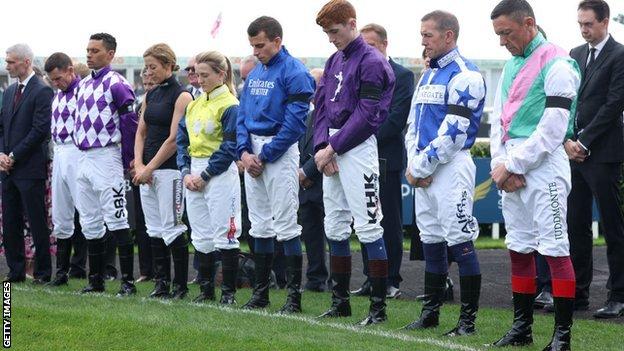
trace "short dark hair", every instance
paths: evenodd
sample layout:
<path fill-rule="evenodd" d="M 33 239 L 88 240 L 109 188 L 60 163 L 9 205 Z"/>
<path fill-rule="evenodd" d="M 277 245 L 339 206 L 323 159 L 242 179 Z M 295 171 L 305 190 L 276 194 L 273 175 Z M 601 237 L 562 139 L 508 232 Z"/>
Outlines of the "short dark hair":
<path fill-rule="evenodd" d="M 269 40 L 273 40 L 277 37 L 283 38 L 283 32 L 281 24 L 274 18 L 267 16 L 262 16 L 252 21 L 247 30 L 248 37 L 254 37 L 260 34 L 260 32 L 264 32 Z"/>
<path fill-rule="evenodd" d="M 610 10 L 609 6 L 606 1 L 602 0 L 582 0 L 578 6 L 578 10 L 591 10 L 595 13 L 596 19 L 600 22 L 606 18 L 610 18 Z"/>
<path fill-rule="evenodd" d="M 103 41 L 103 44 L 106 49 L 116 51 L 116 49 L 117 45 L 115 37 L 107 33 L 97 33 L 90 36 L 90 40 L 99 40 Z"/>
<path fill-rule="evenodd" d="M 377 34 L 382 41 L 388 40 L 387 39 L 387 33 L 386 29 L 382 26 L 378 24 L 374 23 L 371 23 L 366 25 L 360 29 L 360 33 L 371 32 L 373 32 Z"/>
<path fill-rule="evenodd" d="M 67 54 L 60 52 L 55 52 L 46 59 L 44 66 L 44 70 L 48 73 L 52 72 L 54 69 L 65 70 L 69 67 L 74 65 L 71 59 Z"/>
<path fill-rule="evenodd" d="M 449 30 L 453 32 L 455 36 L 455 40 L 457 41 L 459 34 L 459 24 L 456 16 L 446 11 L 438 10 L 431 12 L 422 17 L 421 22 L 425 22 L 431 20 L 435 22 L 438 30 L 443 31 Z"/>
<path fill-rule="evenodd" d="M 492 10 L 490 18 L 493 20 L 499 17 L 504 15 L 509 17 L 515 21 L 519 23 L 526 17 L 530 17 L 535 19 L 534 11 L 529 3 L 525 0 L 503 0 L 497 4 L 495 8 Z"/>

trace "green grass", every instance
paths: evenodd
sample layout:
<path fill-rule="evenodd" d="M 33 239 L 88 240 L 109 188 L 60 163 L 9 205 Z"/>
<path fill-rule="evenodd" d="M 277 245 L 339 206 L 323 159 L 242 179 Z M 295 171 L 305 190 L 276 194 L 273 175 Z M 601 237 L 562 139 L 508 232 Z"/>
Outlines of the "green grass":
<path fill-rule="evenodd" d="M 144 298 L 152 288 L 152 283 L 138 283 L 139 296 L 119 299 L 112 296 L 118 287 L 119 282 L 107 283 L 107 293 L 83 296 L 73 293 L 85 284 L 85 280 L 72 280 L 69 286 L 56 289 L 34 287 L 29 284 L 14 284 L 12 294 L 12 348 L 19 350 L 273 350 L 415 350 L 439 351 L 453 349 L 464 350 L 485 349 L 482 345 L 492 342 L 503 334 L 511 323 L 511 310 L 481 308 L 478 321 L 478 333 L 470 337 L 452 339 L 440 336 L 455 325 L 458 312 L 458 305 L 444 305 L 439 328 L 422 332 L 409 332 L 398 329 L 411 321 L 419 314 L 421 304 L 414 301 L 388 301 L 389 321 L 382 325 L 363 329 L 354 328 L 353 324 L 366 313 L 368 302 L 366 298 L 352 298 L 354 317 L 319 321 L 312 318 L 324 311 L 329 305 L 329 293 L 303 293 L 304 314 L 297 316 L 281 316 L 273 314 L 285 299 L 285 291 L 271 291 L 272 304 L 267 313 L 242 311 L 238 309 L 222 308 L 216 303 L 197 305 L 189 302 L 198 292 L 197 286 L 192 286 L 190 297 L 183 301 L 163 301 Z M 621 348 L 620 336 L 624 330 L 623 325 L 589 320 L 577 320 L 573 330 L 573 347 L 577 350 L 617 350 Z M 541 350 L 549 340 L 552 329 L 552 317 L 536 313 L 534 329 L 535 345 L 522 350 Z M 243 289 L 236 294 L 240 303 L 249 298 L 250 289 Z"/>

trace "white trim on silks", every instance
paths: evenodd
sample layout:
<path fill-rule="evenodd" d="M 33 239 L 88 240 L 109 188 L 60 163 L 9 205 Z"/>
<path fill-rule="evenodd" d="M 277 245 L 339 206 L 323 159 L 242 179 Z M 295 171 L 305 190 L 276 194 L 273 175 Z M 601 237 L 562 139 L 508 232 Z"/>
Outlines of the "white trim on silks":
<path fill-rule="evenodd" d="M 209 253 L 219 249 L 232 249 L 239 248 L 238 238 L 241 233 L 241 193 L 240 182 L 237 165 L 233 161 L 224 173 L 211 177 L 202 191 L 190 191 L 186 188 L 186 199 L 187 213 L 191 230 L 192 243 L 196 250 L 203 253 Z M 199 175 L 208 167 L 209 158 L 191 158 L 191 175 Z"/>
<path fill-rule="evenodd" d="M 433 346 L 442 348 L 446 350 L 471 351 L 479 351 L 480 349 L 451 342 L 427 337 L 416 337 L 404 332 L 396 332 L 379 329 L 365 328 L 346 323 L 327 322 L 327 319 L 321 319 L 299 315 L 289 314 L 282 314 L 278 312 L 272 313 L 262 310 L 248 310 L 212 304 L 199 303 L 195 303 L 182 300 L 177 301 L 173 301 L 169 299 L 156 299 L 143 297 L 139 298 L 131 297 L 127 299 L 120 299 L 112 295 L 102 293 L 82 294 L 79 292 L 69 292 L 46 288 L 42 289 L 16 285 L 12 288 L 17 291 L 28 292 L 42 292 L 50 295 L 63 296 L 75 296 L 81 299 L 105 299 L 118 302 L 124 301 L 124 304 L 128 301 L 135 299 L 138 304 L 158 304 L 168 306 L 181 306 L 190 305 L 196 308 L 213 310 L 222 313 L 237 315 L 253 315 L 266 318 L 272 320 L 285 320 L 304 323 L 311 326 L 331 330 L 339 330 L 348 331 L 354 334 L 376 336 L 382 338 L 413 343 Z"/>
<path fill-rule="evenodd" d="M 102 238 L 106 232 L 106 227 L 110 231 L 114 231 L 129 228 L 125 197 L 126 191 L 126 182 L 124 178 L 120 147 L 116 145 L 106 147 L 89 149 L 81 151 L 78 168 L 77 185 L 77 197 L 76 206 L 79 211 L 81 228 L 86 239 L 90 240 Z"/>
<path fill-rule="evenodd" d="M 187 229 L 186 225 L 182 222 L 182 214 L 184 211 L 184 194 L 182 181 L 180 172 L 176 169 L 157 169 L 152 174 L 152 180 L 151 184 L 144 184 L 140 185 L 141 204 L 143 209 L 147 233 L 152 238 L 162 238 L 168 246 L 179 236 L 183 234 Z"/>
<path fill-rule="evenodd" d="M 262 174 L 256 178 L 251 177 L 247 171 L 244 175 L 244 182 L 251 226 L 250 235 L 255 238 L 271 238 L 276 237 L 278 241 L 286 241 L 301 235 L 301 227 L 298 223 L 297 213 L 299 206 L 299 182 L 298 178 L 299 158 L 298 143 L 294 143 L 279 159 L 271 163 L 265 161 Z M 253 153 L 259 155 L 264 145 L 271 142 L 273 137 L 267 136 L 258 136 L 252 134 L 251 138 Z"/>
<path fill-rule="evenodd" d="M 78 160 L 80 156 L 80 150 L 71 142 L 66 144 L 58 144 L 54 146 L 54 156 L 52 166 L 51 191 L 51 211 L 53 227 L 52 235 L 59 239 L 67 239 L 71 238 L 74 232 L 74 227 L 75 211 L 77 196 L 77 179 Z"/>
<path fill-rule="evenodd" d="M 373 242 L 383 237 L 383 229 L 380 224 L 383 216 L 379 195 L 379 170 L 377 140 L 374 134 L 366 140 L 357 146 L 343 154 L 335 156 L 339 172 L 331 177 L 323 176 L 323 199 L 325 211 L 325 218 L 324 222 L 326 235 L 329 240 L 340 241 L 348 239 L 351 233 L 351 224 L 353 220 L 353 228 L 360 242 L 365 243 Z M 336 133 L 338 129 L 329 129 L 330 136 Z"/>

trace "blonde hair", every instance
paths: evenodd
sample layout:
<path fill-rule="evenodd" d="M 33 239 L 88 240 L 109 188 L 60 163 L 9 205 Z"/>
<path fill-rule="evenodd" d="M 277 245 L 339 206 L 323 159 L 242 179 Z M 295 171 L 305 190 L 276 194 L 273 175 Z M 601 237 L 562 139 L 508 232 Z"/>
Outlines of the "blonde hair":
<path fill-rule="evenodd" d="M 170 66 L 173 72 L 177 71 L 181 68 L 177 64 L 176 56 L 171 47 L 164 43 L 158 43 L 150 47 L 144 52 L 143 57 L 151 56 L 161 63 L 165 67 Z"/>
<path fill-rule="evenodd" d="M 206 52 L 199 53 L 195 58 L 196 64 L 204 63 L 208 65 L 216 72 L 223 72 L 225 75 L 224 83 L 228 88 L 231 93 L 236 97 L 236 91 L 234 87 L 234 83 L 232 70 L 232 66 L 230 60 L 224 55 L 217 51 L 210 51 Z"/>

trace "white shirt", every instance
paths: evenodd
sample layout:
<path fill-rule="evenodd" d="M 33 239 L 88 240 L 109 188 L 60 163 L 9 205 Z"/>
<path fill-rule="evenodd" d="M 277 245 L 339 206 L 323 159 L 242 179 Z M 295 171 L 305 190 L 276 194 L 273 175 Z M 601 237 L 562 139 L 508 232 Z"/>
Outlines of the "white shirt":
<path fill-rule="evenodd" d="M 23 88 L 24 90 L 28 83 L 35 74 L 35 73 L 33 70 L 30 75 L 23 81 L 19 81 L 19 77 L 18 80 L 18 86 L 19 88 L 19 84 L 23 84 L 22 92 L 23 94 Z"/>
<path fill-rule="evenodd" d="M 595 48 L 596 50 L 594 55 L 594 59 L 597 59 L 600 53 L 604 47 L 606 43 L 610 37 L 610 34 L 607 34 L 603 40 L 595 46 L 593 47 L 588 43 L 589 50 L 590 49 Z M 589 52 L 588 55 L 588 56 L 586 61 L 588 65 L 591 56 L 591 52 Z"/>

